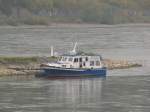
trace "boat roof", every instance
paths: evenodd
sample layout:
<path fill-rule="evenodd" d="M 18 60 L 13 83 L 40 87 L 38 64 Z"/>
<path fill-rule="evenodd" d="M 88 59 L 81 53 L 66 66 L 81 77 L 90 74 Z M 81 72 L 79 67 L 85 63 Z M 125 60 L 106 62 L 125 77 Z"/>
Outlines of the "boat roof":
<path fill-rule="evenodd" d="M 87 53 L 79 52 L 78 53 L 71 55 L 73 54 L 64 54 L 60 56 L 67 56 L 71 57 L 80 56 L 100 56 L 101 58 L 101 55 L 91 53 Z"/>

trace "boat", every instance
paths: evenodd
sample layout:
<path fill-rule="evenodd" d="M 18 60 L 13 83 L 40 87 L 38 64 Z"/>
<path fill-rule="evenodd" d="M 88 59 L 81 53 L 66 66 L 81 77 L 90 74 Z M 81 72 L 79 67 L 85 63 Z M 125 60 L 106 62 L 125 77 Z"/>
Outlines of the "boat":
<path fill-rule="evenodd" d="M 96 55 L 78 52 L 77 54 L 76 49 L 77 43 L 76 43 L 73 50 L 66 54 L 59 56 L 58 60 L 55 62 L 50 62 L 41 64 L 41 70 L 40 74 L 39 74 L 35 76 L 42 77 L 78 77 L 95 76 L 105 77 L 106 76 L 107 68 L 103 66 L 102 59 L 101 55 Z"/>

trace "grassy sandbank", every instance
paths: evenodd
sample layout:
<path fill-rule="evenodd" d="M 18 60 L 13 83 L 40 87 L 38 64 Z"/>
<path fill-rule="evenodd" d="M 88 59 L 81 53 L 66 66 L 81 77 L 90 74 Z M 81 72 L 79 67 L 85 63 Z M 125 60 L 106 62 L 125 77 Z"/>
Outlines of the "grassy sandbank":
<path fill-rule="evenodd" d="M 38 71 L 39 73 L 40 68 L 40 64 L 43 63 L 49 62 L 51 61 L 55 61 L 58 59 L 55 57 L 0 57 L 0 76 L 21 75 L 33 75 L 37 73 Z M 136 67 L 140 67 L 143 65 L 139 63 L 134 62 L 136 63 L 130 63 L 129 61 L 119 60 L 104 59 L 103 62 L 103 63 L 109 70 L 116 69 L 124 69 Z"/>

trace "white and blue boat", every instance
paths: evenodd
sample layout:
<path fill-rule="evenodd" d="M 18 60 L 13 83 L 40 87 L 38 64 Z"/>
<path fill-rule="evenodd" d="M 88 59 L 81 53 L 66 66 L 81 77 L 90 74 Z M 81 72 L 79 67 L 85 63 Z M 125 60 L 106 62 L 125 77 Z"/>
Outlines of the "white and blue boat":
<path fill-rule="evenodd" d="M 99 55 L 93 55 L 82 53 L 76 53 L 76 47 L 77 43 L 76 42 L 74 49 L 70 53 L 65 55 L 59 56 L 59 58 L 57 62 L 50 62 L 42 64 L 41 71 L 41 73 L 37 76 L 42 77 L 79 77 L 92 76 L 96 76 L 105 77 L 106 75 L 107 68 L 105 67 L 104 66 L 102 62 L 102 57 Z"/>

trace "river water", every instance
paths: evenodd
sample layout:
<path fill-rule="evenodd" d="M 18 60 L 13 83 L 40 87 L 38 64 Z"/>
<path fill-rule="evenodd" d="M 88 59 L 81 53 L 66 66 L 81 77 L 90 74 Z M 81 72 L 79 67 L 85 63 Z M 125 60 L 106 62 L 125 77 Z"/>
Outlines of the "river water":
<path fill-rule="evenodd" d="M 150 110 L 150 55 L 150 25 L 116 25 L 112 26 L 102 25 L 56 25 L 54 26 L 32 26 L 10 27 L 6 26 L 4 27 L 0 27 L 0 56 L 48 56 L 50 53 L 50 46 L 53 45 L 56 52 L 60 52 L 62 53 L 72 49 L 72 42 L 79 42 L 79 49 L 87 52 L 91 52 L 101 54 L 105 58 L 117 59 L 134 61 L 142 63 L 144 67 L 128 69 L 120 70 L 112 70 L 108 71 L 106 78 L 89 78 L 67 79 L 39 79 L 32 76 L 22 77 L 18 76 L 12 77 L 0 77 L 0 112 L 149 112 Z"/>

